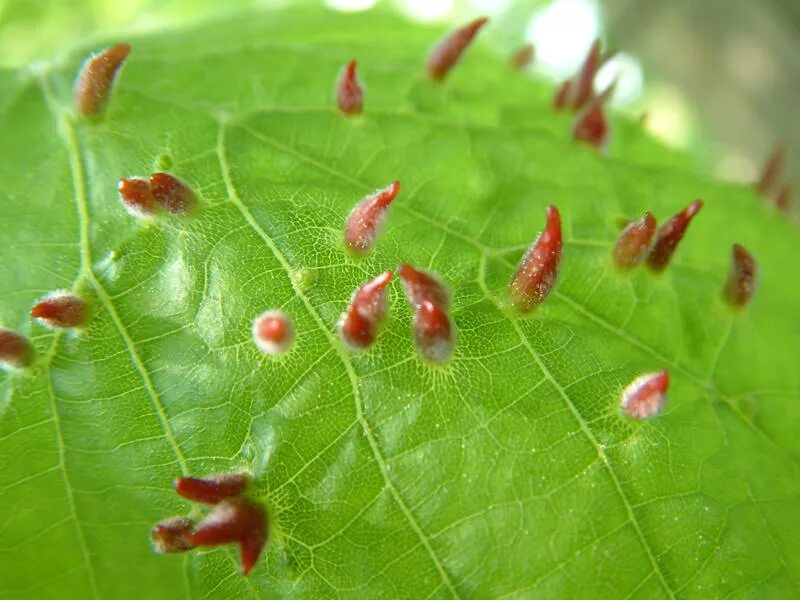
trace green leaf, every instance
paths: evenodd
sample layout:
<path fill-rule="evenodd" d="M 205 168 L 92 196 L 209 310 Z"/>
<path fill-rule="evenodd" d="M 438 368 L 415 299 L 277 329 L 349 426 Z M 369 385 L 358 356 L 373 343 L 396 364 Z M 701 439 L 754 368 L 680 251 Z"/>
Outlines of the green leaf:
<path fill-rule="evenodd" d="M 105 116 L 90 122 L 75 118 L 70 104 L 73 76 L 90 47 L 0 77 L 0 174 L 5 232 L 0 250 L 0 322 L 30 335 L 39 357 L 28 371 L 0 375 L 0 591 L 11 598 L 628 597 L 794 596 L 800 586 L 800 391 L 798 307 L 800 238 L 795 227 L 766 207 L 750 189 L 716 183 L 693 173 L 689 161 L 651 143 L 634 125 L 616 120 L 610 156 L 571 142 L 569 117 L 549 111 L 551 87 L 512 72 L 479 41 L 443 86 L 424 80 L 422 64 L 428 48 L 443 33 L 381 12 L 352 15 L 297 9 L 136 36 Z M 272 540 L 249 578 L 238 576 L 238 558 L 231 547 L 161 557 L 149 548 L 149 529 L 159 519 L 193 510 L 171 489 L 174 476 L 251 469 L 257 495 L 269 506 Z M 453 362 L 438 368 L 420 361 L 411 342 L 411 312 L 397 283 L 391 287 L 391 315 L 373 351 L 354 355 L 337 339 L 336 324 L 356 285 L 405 261 L 438 272 L 451 286 L 458 343 Z M 616 272 L 609 259 L 619 220 L 651 210 L 661 222 L 699 196 L 706 202 L 665 274 Z M 562 212 L 566 242 L 557 290 L 537 312 L 523 317 L 506 307 L 508 281 L 518 259 L 544 225 L 544 208 L 552 202 Z M 201 209 L 191 218 L 161 217 L 148 226 L 125 213 L 116 195 L 117 179 L 166 167 L 198 190 Z M 404 183 L 377 249 L 358 261 L 342 251 L 342 222 L 356 201 L 395 178 Z M 54 333 L 27 319 L 30 306 L 39 295 L 65 287 L 89 297 L 94 313 L 84 332 Z M 620 392 L 636 375 L 663 368 L 673 376 L 669 402 L 662 416 L 639 424 L 619 415 Z M 744 244 L 757 258 L 762 275 L 753 305 L 736 315 L 720 300 L 732 242 Z M 268 307 L 283 307 L 294 319 L 299 337 L 292 352 L 281 358 L 261 356 L 249 337 L 252 318 Z M 332 85 L 341 65 L 355 56 L 368 89 L 364 118 L 344 119 L 334 107 Z"/>

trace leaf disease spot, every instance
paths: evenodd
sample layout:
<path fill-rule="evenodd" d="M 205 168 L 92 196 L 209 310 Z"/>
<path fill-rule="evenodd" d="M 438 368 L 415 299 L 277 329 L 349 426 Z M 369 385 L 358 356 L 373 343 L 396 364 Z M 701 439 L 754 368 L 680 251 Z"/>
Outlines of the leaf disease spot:
<path fill-rule="evenodd" d="M 0 367 L 7 369 L 21 369 L 31 365 L 34 358 L 34 351 L 32 345 L 26 337 L 19 333 L 9 329 L 4 328 L 0 328 Z"/>
<path fill-rule="evenodd" d="M 355 60 L 351 60 L 341 71 L 337 79 L 336 94 L 337 101 L 340 111 L 346 115 L 353 115 L 361 113 L 363 109 L 363 105 L 364 89 L 356 73 L 357 64 Z"/>
<path fill-rule="evenodd" d="M 79 113 L 84 116 L 92 116 L 101 112 L 109 99 L 115 77 L 119 69 L 130 52 L 131 48 L 129 44 L 122 43 L 113 46 L 86 60 L 79 73 L 74 90 L 74 98 L 76 107 Z"/>
<path fill-rule="evenodd" d="M 402 281 L 405 293 L 409 302 L 414 307 L 418 309 L 426 301 L 430 301 L 445 310 L 449 307 L 449 293 L 444 283 L 434 275 L 405 263 L 398 266 L 398 273 Z"/>
<path fill-rule="evenodd" d="M 195 546 L 214 546 L 234 543 L 239 545 L 242 575 L 247 575 L 257 561 L 267 541 L 268 535 L 267 517 L 263 507 L 244 497 L 222 500 L 194 529 L 187 537 L 188 542 Z"/>
<path fill-rule="evenodd" d="M 213 505 L 227 498 L 238 496 L 245 492 L 250 478 L 246 473 L 223 473 L 202 478 L 184 477 L 177 478 L 174 482 L 175 491 L 181 496 L 190 500 Z"/>
<path fill-rule="evenodd" d="M 388 270 L 368 281 L 356 290 L 349 304 L 340 321 L 339 328 L 341 337 L 349 347 L 355 350 L 367 349 L 375 343 L 380 325 L 388 313 L 387 287 L 393 277 L 393 272 Z"/>
<path fill-rule="evenodd" d="M 529 43 L 522 46 L 511 55 L 510 62 L 512 68 L 519 70 L 523 70 L 532 64 L 535 58 L 535 48 L 533 44 Z"/>
<path fill-rule="evenodd" d="M 416 310 L 413 325 L 414 340 L 417 351 L 424 358 L 433 362 L 444 362 L 451 356 L 455 343 L 455 330 L 445 310 L 438 304 L 429 300 L 424 300 Z"/>
<path fill-rule="evenodd" d="M 656 221 L 652 213 L 646 212 L 642 218 L 629 222 L 619 236 L 613 251 L 614 262 L 622 269 L 630 269 L 642 262 L 647 255 L 656 229 Z"/>
<path fill-rule="evenodd" d="M 731 269 L 724 290 L 725 299 L 734 307 L 742 307 L 749 303 L 755 291 L 757 274 L 757 267 L 755 259 L 745 248 L 738 244 L 734 244 L 732 248 L 732 260 Z"/>
<path fill-rule="evenodd" d="M 270 309 L 260 314 L 254 321 L 252 327 L 252 334 L 255 345 L 266 355 L 277 355 L 287 352 L 291 346 L 294 339 L 294 328 L 291 320 L 285 312 L 277 309 Z"/>
<path fill-rule="evenodd" d="M 361 200 L 350 213 L 346 221 L 344 236 L 346 247 L 356 254 L 364 254 L 372 248 L 381 232 L 390 205 L 399 193 L 400 187 L 399 181 L 395 181 L 386 187 L 378 190 Z"/>
<path fill-rule="evenodd" d="M 545 228 L 521 260 L 511 281 L 510 288 L 511 297 L 516 307 L 523 312 L 529 311 L 543 302 L 549 294 L 556 283 L 562 252 L 562 238 L 560 214 L 558 210 L 553 204 L 547 207 L 547 222 Z"/>
<path fill-rule="evenodd" d="M 426 65 L 428 76 L 434 81 L 442 81 L 459 60 L 478 32 L 488 21 L 488 17 L 482 17 L 476 19 L 468 24 L 449 33 L 432 49 L 428 56 Z"/>
<path fill-rule="evenodd" d="M 179 215 L 184 215 L 189 213 L 193 209 L 196 202 L 196 196 L 193 190 L 187 184 L 176 177 L 164 172 L 159 172 L 152 174 L 149 178 L 152 194 L 156 201 L 163 209 L 172 214 Z"/>
<path fill-rule="evenodd" d="M 82 326 L 87 319 L 88 309 L 84 300 L 71 292 L 65 291 L 56 291 L 39 300 L 30 311 L 30 315 L 49 327 L 54 328 L 70 328 Z"/>
<path fill-rule="evenodd" d="M 189 540 L 194 527 L 194 521 L 187 517 L 183 516 L 176 516 L 164 520 L 156 524 L 151 531 L 151 538 L 155 551 L 161 553 L 175 553 L 188 551 L 196 547 Z"/>
<path fill-rule="evenodd" d="M 687 206 L 684 210 L 670 218 L 659 229 L 656 235 L 656 239 L 647 259 L 647 263 L 651 269 L 657 272 L 664 270 L 669 263 L 673 254 L 684 235 L 692 219 L 703 207 L 703 200 L 696 200 Z"/>
<path fill-rule="evenodd" d="M 157 212 L 159 206 L 152 193 L 150 182 L 142 177 L 121 178 L 118 183 L 118 189 L 121 201 L 128 212 L 137 217 L 146 217 L 151 216 Z"/>
<path fill-rule="evenodd" d="M 644 374 L 634 379 L 622 392 L 621 409 L 630 416 L 639 419 L 647 419 L 658 415 L 662 410 L 666 402 L 666 394 L 669 384 L 669 376 L 666 370 L 653 373 Z"/>

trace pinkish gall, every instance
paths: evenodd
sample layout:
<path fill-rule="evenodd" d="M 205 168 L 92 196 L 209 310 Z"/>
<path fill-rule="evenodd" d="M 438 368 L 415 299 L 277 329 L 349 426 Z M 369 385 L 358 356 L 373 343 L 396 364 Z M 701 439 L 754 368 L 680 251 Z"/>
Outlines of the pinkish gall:
<path fill-rule="evenodd" d="M 522 46 L 511 55 L 510 61 L 511 67 L 517 70 L 522 70 L 531 65 L 535 58 L 535 48 L 533 44 L 529 43 Z"/>
<path fill-rule="evenodd" d="M 380 233 L 390 205 L 399 193 L 400 187 L 399 181 L 395 181 L 386 187 L 378 190 L 366 197 L 357 204 L 348 217 L 345 226 L 345 245 L 352 251 L 358 254 L 365 254 L 373 247 Z"/>
<path fill-rule="evenodd" d="M 368 281 L 356 290 L 351 301 L 340 322 L 340 333 L 343 340 L 352 348 L 358 350 L 365 349 L 373 345 L 376 340 L 379 327 L 388 312 L 387 295 L 387 287 L 393 276 L 392 271 L 388 270 Z"/>
<path fill-rule="evenodd" d="M 160 553 L 175 553 L 188 551 L 196 546 L 189 541 L 194 527 L 194 522 L 187 517 L 179 516 L 175 516 L 164 520 L 156 524 L 151 531 L 151 537 L 155 550 Z"/>
<path fill-rule="evenodd" d="M 459 60 L 478 32 L 488 21 L 488 17 L 481 17 L 460 28 L 449 33 L 437 43 L 428 56 L 426 65 L 428 76 L 434 81 L 442 81 Z"/>
<path fill-rule="evenodd" d="M 139 177 L 121 178 L 118 183 L 118 189 L 121 201 L 128 212 L 135 216 L 142 217 L 151 216 L 157 211 L 159 207 L 152 193 L 150 182 L 146 179 Z"/>
<path fill-rule="evenodd" d="M 562 251 L 562 238 L 560 214 L 555 206 L 551 205 L 547 209 L 547 222 L 545 228 L 522 259 L 511 281 L 510 288 L 512 299 L 519 310 L 527 312 L 541 304 L 549 294 L 556 283 Z"/>
<path fill-rule="evenodd" d="M 11 369 L 21 369 L 27 367 L 33 362 L 34 354 L 33 347 L 26 337 L 12 330 L 4 328 L 0 328 L 0 367 Z"/>
<path fill-rule="evenodd" d="M 786 151 L 785 145 L 781 142 L 775 145 L 762 169 L 759 179 L 756 185 L 757 190 L 764 196 L 771 199 L 778 192 L 783 174 Z"/>
<path fill-rule="evenodd" d="M 665 405 L 667 391 L 669 383 L 669 376 L 666 369 L 658 372 L 641 375 L 635 379 L 622 391 L 621 409 L 633 418 L 642 419 L 650 418 L 659 414 Z"/>
<path fill-rule="evenodd" d="M 77 110 L 82 116 L 92 116 L 101 112 L 108 100 L 116 73 L 131 50 L 130 44 L 117 44 L 90 58 L 83 65 L 77 79 L 74 90 L 74 97 Z"/>
<path fill-rule="evenodd" d="M 692 219 L 703 207 L 703 200 L 696 200 L 687 206 L 684 210 L 667 220 L 657 232 L 655 241 L 647 258 L 647 263 L 651 269 L 658 272 L 664 270 L 669 263 L 676 248 L 683 237 Z"/>
<path fill-rule="evenodd" d="M 79 327 L 85 323 L 88 311 L 85 301 L 78 296 L 70 292 L 63 292 L 59 291 L 46 296 L 37 302 L 31 310 L 30 315 L 49 327 L 56 328 L 68 328 Z"/>
<path fill-rule="evenodd" d="M 756 285 L 757 268 L 755 260 L 752 255 L 739 244 L 734 244 L 732 248 L 732 261 L 730 273 L 724 289 L 724 294 L 727 301 L 734 307 L 741 307 L 746 305 L 751 299 L 754 293 Z"/>
<path fill-rule="evenodd" d="M 631 269 L 643 261 L 649 251 L 651 242 L 656 230 L 656 220 L 650 212 L 646 212 L 643 218 L 629 222 L 620 234 L 613 251 L 614 262 L 622 269 Z"/>
<path fill-rule="evenodd" d="M 591 99 L 579 113 L 575 119 L 573 127 L 573 139 L 584 142 L 600 150 L 607 149 L 610 137 L 610 124 L 604 110 L 604 104 L 612 94 L 615 87 L 615 81 L 601 94 Z"/>
<path fill-rule="evenodd" d="M 280 310 L 272 309 L 264 312 L 255 319 L 252 326 L 252 333 L 255 344 L 264 354 L 273 355 L 282 354 L 290 348 L 294 338 L 294 328 L 292 322 L 286 313 Z"/>
<path fill-rule="evenodd" d="M 167 173 L 162 172 L 158 172 L 151 175 L 149 179 L 152 194 L 158 204 L 164 209 L 172 214 L 181 215 L 189 213 L 194 206 L 196 199 L 194 191 L 185 183 L 179 179 Z"/>
<path fill-rule="evenodd" d="M 791 185 L 787 183 L 780 189 L 776 197 L 776 206 L 782 211 L 787 213 L 791 211 L 792 203 L 792 196 Z"/>
<path fill-rule="evenodd" d="M 405 293 L 408 300 L 417 310 L 425 301 L 430 301 L 437 305 L 444 310 L 447 310 L 449 303 L 449 294 L 445 285 L 439 278 L 421 269 L 417 269 L 409 264 L 403 264 L 398 267 L 398 273 L 402 281 Z"/>
<path fill-rule="evenodd" d="M 355 60 L 352 60 L 343 68 L 337 80 L 336 95 L 338 105 L 341 112 L 346 115 L 352 115 L 361 113 L 363 109 L 363 103 L 364 89 L 357 76 L 356 71 L 357 64 Z"/>
<path fill-rule="evenodd" d="M 214 505 L 227 498 L 239 496 L 245 492 L 249 481 L 249 476 L 244 473 L 223 473 L 202 478 L 186 477 L 177 478 L 174 482 L 174 487 L 179 495 L 190 500 L 207 504 Z"/>
<path fill-rule="evenodd" d="M 419 354 L 426 359 L 433 362 L 444 362 L 451 356 L 455 341 L 455 331 L 445 311 L 441 306 L 429 300 L 424 300 L 416 310 L 413 325 L 414 339 L 416 348 Z"/>
<path fill-rule="evenodd" d="M 268 533 L 267 517 L 263 507 L 244 497 L 224 499 L 197 525 L 188 537 L 188 542 L 196 546 L 214 546 L 233 543 L 239 544 L 242 574 L 247 575 L 258 559 L 267 541 Z"/>

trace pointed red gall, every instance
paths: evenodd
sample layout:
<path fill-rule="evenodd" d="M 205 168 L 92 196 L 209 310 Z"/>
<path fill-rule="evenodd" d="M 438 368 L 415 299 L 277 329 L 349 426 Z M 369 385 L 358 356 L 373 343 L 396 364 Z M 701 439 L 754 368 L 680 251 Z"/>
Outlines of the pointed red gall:
<path fill-rule="evenodd" d="M 82 116 L 90 116 L 95 115 L 102 111 L 109 98 L 115 76 L 132 48 L 129 44 L 117 44 L 90 58 L 84 63 L 76 81 L 74 92 L 74 97 L 77 110 Z"/>
<path fill-rule="evenodd" d="M 445 285 L 439 278 L 428 272 L 415 268 L 409 264 L 403 264 L 398 267 L 398 273 L 402 281 L 405 293 L 409 303 L 417 309 L 426 301 L 430 301 L 446 311 L 449 305 L 449 294 Z"/>
<path fill-rule="evenodd" d="M 667 220 L 657 232 L 655 241 L 647 258 L 647 264 L 653 270 L 658 272 L 664 270 L 669 263 L 679 243 L 683 237 L 692 219 L 702 208 L 703 204 L 702 200 L 696 200 L 687 206 L 684 210 Z"/>
<path fill-rule="evenodd" d="M 79 327 L 85 323 L 88 311 L 86 303 L 82 298 L 70 292 L 55 292 L 38 301 L 31 310 L 30 315 L 49 327 L 56 328 L 66 328 Z"/>
<path fill-rule="evenodd" d="M 151 175 L 149 179 L 152 194 L 155 200 L 162 208 L 171 213 L 177 215 L 184 215 L 190 212 L 193 208 L 195 204 L 196 198 L 194 191 L 185 183 L 179 179 L 167 173 L 162 172 L 158 172 Z"/>
<path fill-rule="evenodd" d="M 519 310 L 527 312 L 541 304 L 549 294 L 556 283 L 562 251 L 562 238 L 560 214 L 555 206 L 551 205 L 547 209 L 547 222 L 545 228 L 532 245 L 520 262 L 510 284 L 510 290 L 512 299 Z"/>
<path fill-rule="evenodd" d="M 242 497 L 223 500 L 199 523 L 188 537 L 188 542 L 196 546 L 213 546 L 234 543 L 240 545 L 240 556 L 243 575 L 247 575 L 255 564 L 267 541 L 268 533 L 268 525 L 266 513 L 261 506 L 250 500 Z"/>
<path fill-rule="evenodd" d="M 522 46 L 511 55 L 510 61 L 511 67 L 517 70 L 522 70 L 528 67 L 535 60 L 535 48 L 533 44 L 529 43 Z"/>
<path fill-rule="evenodd" d="M 669 376 L 666 369 L 658 372 L 641 375 L 635 379 L 623 390 L 621 404 L 622 409 L 631 417 L 639 419 L 651 418 L 659 414 L 665 405 L 666 399 L 666 394 L 669 384 Z"/>
<path fill-rule="evenodd" d="M 773 149 L 763 167 L 758 181 L 756 185 L 757 190 L 764 196 L 771 199 L 778 192 L 783 174 L 786 151 L 785 143 L 778 142 Z"/>
<path fill-rule="evenodd" d="M 355 60 L 352 60 L 343 68 L 337 80 L 336 95 L 338 105 L 341 112 L 346 115 L 352 115 L 361 113 L 363 109 L 363 105 L 364 89 L 357 76 L 356 71 L 357 64 Z"/>
<path fill-rule="evenodd" d="M 151 532 L 151 537 L 155 550 L 160 553 L 171 553 L 184 552 L 192 549 L 196 546 L 189 541 L 192 534 L 194 526 L 194 522 L 187 517 L 177 516 L 162 521 L 156 524 Z"/>
<path fill-rule="evenodd" d="M 584 107 L 588 102 L 594 98 L 594 81 L 598 71 L 610 58 L 614 56 L 616 52 L 610 52 L 603 55 L 601 51 L 601 43 L 598 38 L 592 45 L 578 72 L 572 78 L 567 80 L 557 89 L 554 99 L 554 108 L 558 110 L 565 108 L 577 111 Z"/>
<path fill-rule="evenodd" d="M 642 218 L 628 223 L 619 236 L 613 252 L 614 261 L 620 268 L 630 269 L 642 262 L 647 255 L 656 229 L 656 220 L 650 212 L 646 212 Z"/>
<path fill-rule="evenodd" d="M 610 124 L 604 110 L 604 104 L 613 93 L 616 82 L 613 82 L 605 91 L 591 100 L 576 117 L 573 127 L 573 139 L 586 143 L 600 150 L 607 149 L 610 137 Z"/>
<path fill-rule="evenodd" d="M 451 356 L 455 341 L 455 331 L 445 310 L 439 305 L 429 300 L 424 300 L 416 311 L 413 324 L 414 339 L 416 348 L 419 354 L 426 359 L 433 362 L 444 362 Z"/>
<path fill-rule="evenodd" d="M 294 328 L 291 320 L 285 312 L 273 308 L 262 313 L 253 321 L 252 332 L 254 343 L 264 354 L 273 355 L 282 354 L 289 350 L 294 339 Z"/>
<path fill-rule="evenodd" d="M 786 213 L 790 213 L 792 206 L 792 196 L 791 185 L 787 183 L 781 188 L 776 197 L 776 206 L 782 211 Z"/>
<path fill-rule="evenodd" d="M 388 186 L 369 195 L 357 204 L 348 217 L 345 226 L 345 245 L 352 251 L 358 254 L 365 254 L 373 247 L 380 233 L 390 205 L 399 193 L 400 187 L 399 181 L 395 181 Z"/>
<path fill-rule="evenodd" d="M 442 81 L 459 60 L 478 32 L 488 21 L 488 17 L 481 17 L 460 28 L 451 32 L 438 42 L 428 56 L 426 65 L 428 76 L 434 81 Z"/>
<path fill-rule="evenodd" d="M 27 367 L 33 362 L 34 354 L 33 347 L 26 337 L 12 330 L 4 328 L 0 328 L 0 367 L 11 369 L 21 369 Z"/>
<path fill-rule="evenodd" d="M 156 213 L 159 207 L 152 193 L 150 182 L 146 179 L 139 177 L 121 178 L 118 183 L 118 189 L 121 201 L 128 212 L 138 217 L 143 217 L 150 216 Z"/>
<path fill-rule="evenodd" d="M 724 289 L 725 298 L 733 307 L 744 307 L 751 299 L 756 289 L 757 267 L 756 262 L 752 255 L 739 244 L 734 244 L 732 248 L 732 261 L 730 273 Z"/>
<path fill-rule="evenodd" d="M 340 322 L 340 333 L 343 340 L 352 348 L 357 350 L 366 349 L 375 343 L 380 325 L 388 312 L 387 287 L 393 277 L 393 271 L 387 270 L 358 288 L 353 297 Z"/>
<path fill-rule="evenodd" d="M 213 505 L 227 498 L 239 496 L 244 493 L 249 482 L 248 474 L 235 472 L 207 476 L 203 478 L 185 477 L 177 478 L 174 482 L 175 489 L 180 496 L 196 502 Z"/>

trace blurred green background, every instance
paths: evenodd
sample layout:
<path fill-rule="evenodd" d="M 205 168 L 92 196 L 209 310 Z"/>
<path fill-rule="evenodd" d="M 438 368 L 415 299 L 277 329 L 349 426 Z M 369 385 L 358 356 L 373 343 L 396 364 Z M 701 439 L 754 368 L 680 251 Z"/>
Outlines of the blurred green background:
<path fill-rule="evenodd" d="M 653 134 L 671 146 L 688 150 L 697 158 L 698 168 L 721 180 L 753 182 L 772 146 L 781 139 L 789 149 L 788 175 L 795 189 L 800 188 L 800 170 L 794 166 L 800 151 L 800 123 L 794 113 L 800 102 L 800 0 L 285 0 L 0 0 L 0 63 L 12 68 L 55 56 L 62 49 L 100 37 L 125 37 L 142 30 L 175 27 L 244 10 L 273 10 L 292 2 L 320 3 L 334 10 L 397 9 L 416 19 L 435 22 L 456 22 L 481 14 L 491 14 L 494 24 L 484 37 L 501 52 L 508 53 L 526 39 L 536 44 L 538 57 L 531 74 L 560 81 L 574 71 L 593 38 L 600 34 L 619 54 L 600 79 L 609 82 L 616 75 L 620 76 L 616 105 L 637 119 L 646 112 L 645 125 Z"/>

